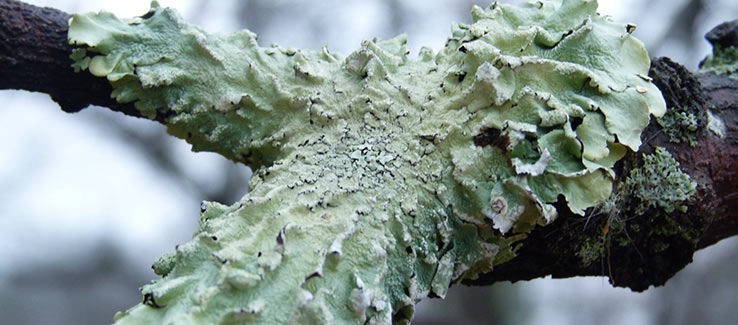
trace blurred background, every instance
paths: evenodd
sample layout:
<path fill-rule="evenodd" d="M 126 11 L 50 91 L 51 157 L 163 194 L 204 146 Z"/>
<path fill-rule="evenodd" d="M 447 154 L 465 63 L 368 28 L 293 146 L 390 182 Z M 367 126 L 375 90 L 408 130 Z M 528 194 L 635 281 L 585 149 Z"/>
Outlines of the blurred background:
<path fill-rule="evenodd" d="M 188 240 L 196 227 L 201 200 L 213 200 L 230 204 L 246 193 L 250 170 L 211 153 L 192 153 L 186 143 L 166 135 L 164 127 L 148 120 L 131 118 L 95 106 L 74 114 L 65 114 L 45 94 L 0 90 L 0 164 L 0 324 L 110 324 L 115 312 L 129 308 L 142 300 L 137 288 L 156 277 L 149 267 L 156 258 Z M 488 287 L 453 287 L 445 301 L 427 300 L 419 304 L 414 324 L 734 324 L 738 297 L 738 239 L 732 238 L 697 253 L 695 261 L 664 286 L 640 294 L 611 287 L 604 278 L 544 279 L 513 284 L 503 283 Z M 177 8 L 186 19 L 212 32 L 231 32 L 245 27 L 259 34 L 263 47 L 275 42 L 285 47 L 320 49 L 324 45 L 347 56 L 362 40 L 374 37 L 388 38 L 405 31 L 414 56 L 422 45 L 439 51 L 449 33 L 451 21 L 470 22 L 471 5 L 489 6 L 490 1 L 466 0 L 343 0 L 307 1 L 289 0 L 160 0 L 160 4 Z M 738 18 L 738 3 L 734 0 L 600 0 L 600 12 L 620 21 L 638 24 L 635 35 L 646 43 L 652 56 L 669 56 L 693 70 L 710 49 L 702 35 L 720 22 Z M 148 0 L 35 0 L 26 2 L 58 8 L 71 13 L 105 9 L 123 17 L 145 14 L 149 7 Z"/>

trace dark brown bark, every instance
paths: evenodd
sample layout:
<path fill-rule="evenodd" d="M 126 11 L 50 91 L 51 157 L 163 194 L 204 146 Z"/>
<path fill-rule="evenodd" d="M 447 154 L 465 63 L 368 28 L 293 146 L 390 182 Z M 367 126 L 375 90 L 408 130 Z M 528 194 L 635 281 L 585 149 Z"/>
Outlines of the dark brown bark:
<path fill-rule="evenodd" d="M 90 105 L 102 106 L 133 116 L 141 117 L 132 104 L 120 104 L 110 97 L 112 86 L 103 78 L 97 78 L 88 73 L 75 73 L 71 67 L 72 61 L 69 57 L 73 48 L 67 41 L 68 22 L 71 16 L 64 12 L 51 8 L 42 8 L 12 0 L 0 0 L 0 89 L 18 89 L 46 93 L 67 112 L 76 112 Z"/>
<path fill-rule="evenodd" d="M 590 275 L 608 275 L 612 284 L 640 291 L 663 284 L 691 261 L 694 251 L 714 244 L 720 240 L 738 234 L 738 83 L 724 75 L 696 74 L 667 58 L 659 58 L 652 62 L 650 75 L 665 97 L 669 109 L 685 107 L 699 107 L 697 116 L 703 126 L 706 122 L 708 108 L 725 123 L 727 131 L 723 139 L 704 129 L 700 132 L 697 145 L 691 146 L 687 143 L 672 143 L 654 119 L 643 134 L 644 144 L 637 153 L 632 153 L 617 165 L 619 182 L 623 181 L 633 167 L 637 167 L 642 155 L 652 153 L 656 147 L 665 147 L 680 164 L 682 169 L 698 184 L 697 193 L 688 203 L 688 213 L 675 212 L 667 214 L 656 208 L 637 216 L 627 209 L 620 215 L 605 213 L 591 215 L 585 218 L 572 214 L 563 203 L 557 206 L 561 216 L 551 225 L 536 228 L 522 243 L 516 258 L 495 268 L 492 272 L 468 284 L 488 284 L 493 282 L 526 280 L 551 275 L 556 278 Z M 583 262 L 581 256 L 585 244 L 594 245 L 600 242 L 604 252 L 592 263 Z M 715 44 L 730 44 L 738 39 L 738 29 L 733 29 L 732 34 L 723 30 L 720 34 L 734 37 L 708 38 Z M 629 193 L 618 193 L 633 205 L 639 201 Z M 620 230 L 613 230 L 614 223 L 619 225 Z M 738 28 L 738 24 L 732 23 L 733 28 Z"/>
<path fill-rule="evenodd" d="M 496 267 L 494 271 L 466 284 L 482 285 L 500 281 L 518 281 L 551 275 L 558 278 L 586 275 L 608 275 L 612 283 L 639 291 L 647 289 L 651 285 L 661 285 L 691 261 L 695 250 L 709 246 L 724 238 L 738 234 L 738 109 L 738 82 L 725 77 L 708 74 L 694 74 L 666 57 L 653 61 L 650 74 L 663 93 L 670 107 L 701 107 L 698 116 L 702 124 L 706 119 L 705 110 L 709 108 L 724 121 L 728 133 L 721 139 L 704 130 L 700 133 L 697 146 L 671 143 L 660 127 L 653 121 L 644 133 L 644 144 L 639 152 L 631 154 L 616 166 L 620 182 L 634 166 L 638 166 L 643 153 L 652 153 L 656 146 L 665 147 L 680 163 L 682 168 L 698 185 L 698 192 L 688 203 L 688 213 L 666 213 L 656 208 L 639 215 L 635 215 L 627 208 L 618 214 L 592 212 L 586 217 L 573 215 L 563 203 L 557 205 L 560 216 L 553 224 L 536 229 L 519 244 L 518 257 Z M 34 7 L 17 1 L 0 0 L 0 89 L 20 89 L 48 93 L 66 112 L 75 112 L 89 105 L 105 106 L 132 116 L 140 116 L 131 104 L 119 104 L 109 97 L 112 89 L 106 79 L 93 77 L 88 73 L 74 74 L 69 57 L 72 47 L 67 42 L 66 32 L 69 15 L 54 9 Z M 738 44 L 738 27 L 734 23 L 721 26 L 707 35 L 711 42 L 725 46 Z M 600 253 L 587 261 L 581 254 L 598 250 L 586 250 L 587 246 L 601 246 Z M 631 193 L 620 193 L 628 202 L 638 203 Z"/>

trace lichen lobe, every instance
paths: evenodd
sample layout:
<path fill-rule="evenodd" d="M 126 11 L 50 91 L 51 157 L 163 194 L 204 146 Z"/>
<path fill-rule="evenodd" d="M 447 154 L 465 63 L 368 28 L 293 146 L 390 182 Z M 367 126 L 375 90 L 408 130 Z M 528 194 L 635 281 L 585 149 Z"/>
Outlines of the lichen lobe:
<path fill-rule="evenodd" d="M 154 271 L 163 277 L 142 288 L 145 302 L 116 317 L 116 323 L 406 323 L 411 320 L 415 303 L 425 297 L 444 297 L 451 283 L 475 278 L 514 256 L 513 244 L 537 225 L 549 224 L 558 214 L 553 204 L 563 197 L 572 211 L 581 214 L 610 196 L 615 163 L 629 150 L 638 150 L 641 132 L 652 115 L 663 115 L 663 99 L 647 77 L 648 58 L 642 44 L 630 35 L 628 26 L 614 23 L 596 14 L 596 1 L 533 2 L 516 7 L 496 3 L 486 9 L 474 7 L 472 25 L 455 24 L 445 48 L 435 55 L 425 48 L 417 60 L 409 60 L 405 36 L 363 42 L 361 48 L 344 58 L 325 49 L 319 52 L 259 46 L 253 33 L 212 35 L 186 23 L 172 10 L 152 5 L 152 11 L 140 18 L 121 20 L 107 13 L 76 15 L 70 25 L 70 42 L 84 48 L 74 53 L 75 67 L 109 79 L 117 101 L 133 102 L 145 117 L 167 116 L 169 132 L 190 142 L 195 150 L 214 151 L 255 168 L 248 195 L 232 206 L 206 202 L 194 238 L 154 264 Z"/>

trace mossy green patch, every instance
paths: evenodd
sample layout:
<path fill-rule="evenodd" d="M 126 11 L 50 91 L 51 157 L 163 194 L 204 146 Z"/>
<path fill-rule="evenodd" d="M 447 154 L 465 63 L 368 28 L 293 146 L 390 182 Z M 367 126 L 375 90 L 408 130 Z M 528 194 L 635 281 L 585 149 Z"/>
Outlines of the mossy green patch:
<path fill-rule="evenodd" d="M 640 167 L 633 168 L 626 179 L 622 190 L 626 193 L 632 193 L 640 201 L 634 210 L 637 216 L 652 208 L 659 208 L 668 213 L 675 211 L 686 212 L 686 207 L 683 203 L 695 194 L 697 184 L 686 174 L 681 171 L 679 164 L 667 150 L 658 146 L 653 154 L 643 154 L 643 161 Z"/>
<path fill-rule="evenodd" d="M 689 143 L 693 148 L 696 144 L 699 133 L 705 126 L 704 120 L 701 124 L 698 118 L 699 111 L 694 111 L 688 108 L 682 109 L 670 108 L 663 117 L 657 119 L 658 124 L 661 126 L 665 134 L 669 136 L 671 142 L 676 143 Z"/>
<path fill-rule="evenodd" d="M 700 71 L 705 73 L 726 74 L 732 79 L 738 80 L 738 48 L 732 46 L 728 47 L 717 45 L 713 47 L 713 52 L 704 59 L 700 66 Z"/>

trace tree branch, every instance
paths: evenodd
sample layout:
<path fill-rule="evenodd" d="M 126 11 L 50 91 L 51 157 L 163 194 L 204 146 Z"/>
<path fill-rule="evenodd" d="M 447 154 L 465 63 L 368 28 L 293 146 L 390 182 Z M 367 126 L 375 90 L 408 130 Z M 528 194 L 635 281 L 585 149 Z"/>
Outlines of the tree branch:
<path fill-rule="evenodd" d="M 617 165 L 618 183 L 622 183 L 630 170 L 640 164 L 643 154 L 653 153 L 656 147 L 663 147 L 673 154 L 683 170 L 698 184 L 697 193 L 689 202 L 686 213 L 676 211 L 667 215 L 657 209 L 650 209 L 639 215 L 626 213 L 592 212 L 585 218 L 572 214 L 562 200 L 556 205 L 560 215 L 552 225 L 537 228 L 518 244 L 517 257 L 494 268 L 492 272 L 466 284 L 481 285 L 501 281 L 527 280 L 548 275 L 559 278 L 586 275 L 608 275 L 613 285 L 629 287 L 638 291 L 645 290 L 651 285 L 661 285 L 691 261 L 694 251 L 711 245 L 724 238 L 738 234 L 738 203 L 736 186 L 738 177 L 738 82 L 727 77 L 711 74 L 694 74 L 666 57 L 653 61 L 650 75 L 664 94 L 669 107 L 700 107 L 698 115 L 704 121 L 708 107 L 726 125 L 726 133 L 722 139 L 706 130 L 700 132 L 694 148 L 687 143 L 674 144 L 653 119 L 644 134 L 645 143 L 637 153 L 632 153 Z M 88 73 L 74 73 L 69 57 L 73 47 L 67 44 L 68 14 L 55 9 L 41 8 L 15 1 L 0 0 L 0 89 L 19 89 L 47 93 L 67 112 L 76 112 L 89 105 L 105 106 L 128 115 L 141 117 L 131 104 L 121 104 L 110 98 L 112 88 L 106 79 L 94 77 Z M 736 28 L 722 26 L 708 36 L 713 43 L 736 45 Z M 638 203 L 632 193 L 619 193 L 626 202 Z M 160 123 L 166 117 L 158 116 Z"/>
<path fill-rule="evenodd" d="M 140 113 L 134 108 L 133 104 L 120 104 L 110 97 L 113 88 L 106 79 L 95 77 L 88 73 L 75 73 L 71 66 L 73 62 L 70 58 L 73 47 L 68 44 L 67 37 L 69 14 L 53 8 L 43 8 L 12 0 L 0 0 L 0 75 L 0 89 L 16 89 L 46 93 L 67 112 L 76 112 L 90 105 L 104 106 L 131 116 L 141 117 Z"/>
<path fill-rule="evenodd" d="M 595 214 L 586 219 L 565 212 L 554 224 L 537 228 L 523 241 L 517 257 L 509 262 L 498 266 L 490 273 L 478 280 L 467 283 L 477 285 L 503 281 L 528 280 L 549 275 L 558 278 L 593 275 L 609 276 L 612 284 L 640 291 L 646 290 L 651 285 L 660 286 L 690 262 L 695 251 L 712 245 L 722 239 L 738 234 L 738 188 L 738 129 L 738 82 L 724 75 L 706 74 L 694 74 L 681 65 L 667 58 L 657 58 L 652 64 L 649 74 L 664 95 L 670 109 L 678 107 L 699 107 L 702 114 L 706 114 L 708 107 L 725 124 L 727 132 L 722 139 L 706 130 L 701 132 L 696 147 L 685 143 L 672 143 L 654 118 L 642 137 L 648 139 L 637 153 L 631 153 L 619 167 L 618 182 L 622 182 L 642 154 L 652 153 L 656 147 L 663 147 L 673 154 L 683 170 L 698 184 L 698 192 L 688 204 L 688 212 L 665 215 L 653 209 L 641 215 L 619 215 Z M 583 243 L 597 243 L 602 241 L 604 250 L 593 263 L 582 263 Z M 625 221 L 624 231 L 614 234 L 611 229 L 614 221 Z M 618 193 L 626 197 L 625 202 L 638 203 L 631 193 Z M 676 230 L 657 233 L 652 230 L 665 227 Z M 565 211 L 565 205 L 559 204 L 558 211 Z M 610 230 L 605 233 L 606 224 Z"/>

